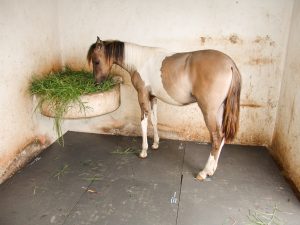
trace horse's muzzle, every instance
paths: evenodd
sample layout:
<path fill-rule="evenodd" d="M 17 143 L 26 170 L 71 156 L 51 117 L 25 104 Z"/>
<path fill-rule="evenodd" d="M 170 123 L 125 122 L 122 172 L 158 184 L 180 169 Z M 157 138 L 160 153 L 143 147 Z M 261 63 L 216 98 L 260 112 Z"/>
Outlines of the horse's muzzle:
<path fill-rule="evenodd" d="M 106 78 L 105 76 L 101 76 L 103 77 L 96 78 L 94 82 L 94 83 L 96 86 L 100 84 L 107 79 Z"/>

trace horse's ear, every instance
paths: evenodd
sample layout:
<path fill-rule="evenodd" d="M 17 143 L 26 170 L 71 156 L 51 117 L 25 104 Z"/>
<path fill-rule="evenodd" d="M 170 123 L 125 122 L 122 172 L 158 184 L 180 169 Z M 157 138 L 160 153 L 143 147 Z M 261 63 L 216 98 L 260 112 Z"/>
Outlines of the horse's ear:
<path fill-rule="evenodd" d="M 96 47 L 97 47 L 101 48 L 103 45 L 103 41 L 101 40 L 100 39 L 97 35 Z"/>

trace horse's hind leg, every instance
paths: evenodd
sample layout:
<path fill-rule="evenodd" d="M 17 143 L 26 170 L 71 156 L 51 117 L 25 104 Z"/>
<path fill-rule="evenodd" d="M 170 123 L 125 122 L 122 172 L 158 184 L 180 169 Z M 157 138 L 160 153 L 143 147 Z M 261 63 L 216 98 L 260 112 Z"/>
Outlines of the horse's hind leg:
<path fill-rule="evenodd" d="M 223 107 L 223 103 L 222 105 L 218 110 L 212 111 L 208 111 L 203 113 L 205 121 L 210 133 L 212 142 L 212 148 L 207 162 L 204 169 L 197 174 L 197 179 L 199 180 L 203 180 L 208 176 L 212 176 L 216 170 L 220 154 L 225 141 L 225 139 L 223 136 L 221 124 L 222 124 Z"/>
<path fill-rule="evenodd" d="M 152 149 L 158 149 L 159 145 L 159 139 L 157 125 L 157 98 L 155 97 L 151 97 L 151 120 L 153 127 L 154 137 L 154 141 L 152 147 Z"/>

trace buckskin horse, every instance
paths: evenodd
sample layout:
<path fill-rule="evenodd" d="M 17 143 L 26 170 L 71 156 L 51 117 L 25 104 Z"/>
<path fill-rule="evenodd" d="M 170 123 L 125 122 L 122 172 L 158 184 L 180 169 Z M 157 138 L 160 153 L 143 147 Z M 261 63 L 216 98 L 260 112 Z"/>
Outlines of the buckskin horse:
<path fill-rule="evenodd" d="M 190 52 L 176 53 L 172 53 L 160 48 L 149 47 L 141 46 L 136 44 L 117 41 L 103 41 L 97 36 L 97 41 L 91 45 L 88 51 L 87 58 L 88 62 L 92 64 L 96 85 L 107 78 L 113 64 L 117 64 L 129 72 L 132 83 L 138 94 L 138 99 L 141 110 L 142 148 L 139 156 L 146 159 L 148 146 L 147 133 L 148 117 L 150 116 L 154 131 L 154 142 L 151 149 L 158 149 L 159 145 L 159 139 L 157 125 L 157 99 L 173 105 L 185 105 L 197 102 L 203 114 L 206 125 L 210 133 L 212 144 L 211 151 L 207 162 L 203 170 L 199 172 L 196 178 L 203 181 L 207 176 L 212 176 L 217 168 L 218 160 L 224 143 L 233 139 L 237 132 L 239 124 L 240 99 L 241 83 L 241 75 L 234 61 L 228 56 L 220 51 L 212 50 L 202 50 Z"/>

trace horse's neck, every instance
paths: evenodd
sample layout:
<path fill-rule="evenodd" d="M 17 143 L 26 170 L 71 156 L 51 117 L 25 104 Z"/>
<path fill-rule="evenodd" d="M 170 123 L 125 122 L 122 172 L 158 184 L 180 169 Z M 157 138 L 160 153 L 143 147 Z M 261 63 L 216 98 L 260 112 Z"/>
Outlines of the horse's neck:
<path fill-rule="evenodd" d="M 127 71 L 132 72 L 139 69 L 140 68 L 146 63 L 148 59 L 152 57 L 155 53 L 159 51 L 161 49 L 155 48 L 142 46 L 130 43 L 125 43 L 125 47 L 124 60 L 123 66 Z"/>

